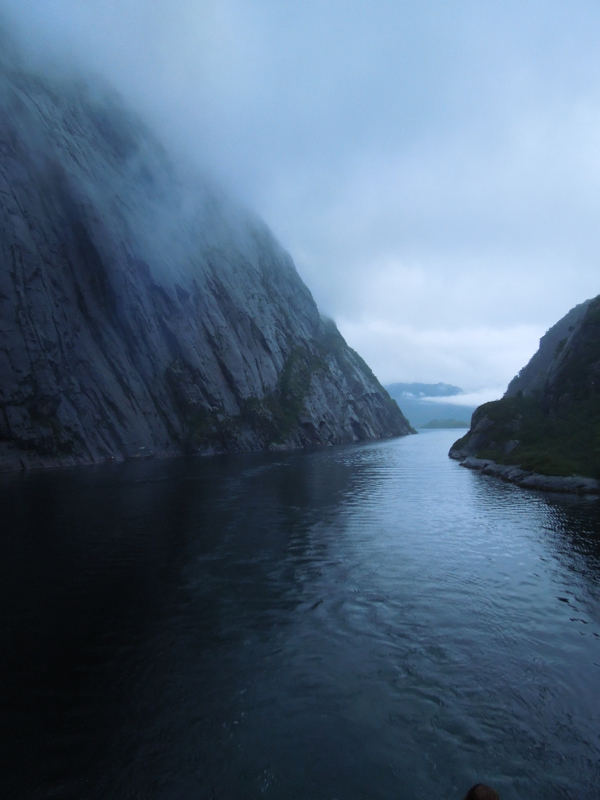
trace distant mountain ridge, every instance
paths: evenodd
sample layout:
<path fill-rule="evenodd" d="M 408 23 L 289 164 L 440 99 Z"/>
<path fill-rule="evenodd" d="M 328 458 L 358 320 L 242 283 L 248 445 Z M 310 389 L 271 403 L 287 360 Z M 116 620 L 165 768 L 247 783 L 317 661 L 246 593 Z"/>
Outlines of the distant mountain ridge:
<path fill-rule="evenodd" d="M 428 400 L 430 398 L 455 397 L 465 393 L 460 387 L 440 382 L 435 384 L 414 383 L 393 383 L 385 387 L 393 399 L 397 402 L 412 425 L 417 428 L 426 426 L 434 420 L 448 419 L 468 427 L 474 407 Z"/>
<path fill-rule="evenodd" d="M 575 307 L 542 337 L 539 349 L 529 363 L 509 385 L 507 392 L 501 400 L 480 406 L 473 414 L 471 427 L 466 436 L 456 442 L 450 452 L 451 457 L 462 459 L 472 457 L 491 460 L 501 465 L 516 465 L 523 471 L 550 476 L 581 476 L 600 479 L 600 296 Z"/>
<path fill-rule="evenodd" d="M 468 428 L 468 422 L 463 421 L 451 418 L 447 419 L 434 419 L 421 426 L 424 429 L 461 429 Z"/>

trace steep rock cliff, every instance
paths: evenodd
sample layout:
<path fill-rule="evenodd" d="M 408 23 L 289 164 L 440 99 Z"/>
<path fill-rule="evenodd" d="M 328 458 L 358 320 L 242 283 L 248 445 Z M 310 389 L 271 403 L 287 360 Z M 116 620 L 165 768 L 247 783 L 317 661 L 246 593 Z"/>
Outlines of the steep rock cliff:
<path fill-rule="evenodd" d="M 570 335 L 578 325 L 586 312 L 588 306 L 591 301 L 587 300 L 571 309 L 566 315 L 548 330 L 540 340 L 539 348 L 528 363 L 510 383 L 504 397 L 514 397 L 520 392 L 525 396 L 533 397 L 543 392 L 549 369 L 554 362 L 557 354 L 565 345 Z"/>
<path fill-rule="evenodd" d="M 600 479 L 600 295 L 574 308 L 541 339 L 540 348 L 528 364 L 510 384 L 505 395 L 501 400 L 483 405 L 474 412 L 470 429 L 466 436 L 456 442 L 450 452 L 451 457 L 462 459 L 470 457 L 494 460 L 497 464 L 517 465 L 524 470 L 545 475 L 580 475 Z"/>
<path fill-rule="evenodd" d="M 15 57 L 4 54 L 0 62 L 0 468 L 91 462 L 135 456 L 323 445 L 412 433 L 408 422 L 359 356 L 349 348 L 332 322 L 323 319 L 290 259 L 262 222 L 236 207 L 206 182 L 177 167 L 145 127 L 103 88 L 41 77 L 22 68 Z"/>

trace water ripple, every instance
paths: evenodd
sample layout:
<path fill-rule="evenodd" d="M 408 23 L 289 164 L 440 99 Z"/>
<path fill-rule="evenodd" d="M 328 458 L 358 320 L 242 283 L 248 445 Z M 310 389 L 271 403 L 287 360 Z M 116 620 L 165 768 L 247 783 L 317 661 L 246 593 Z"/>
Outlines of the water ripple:
<path fill-rule="evenodd" d="M 433 432 L 388 442 L 303 453 L 250 455 L 135 464 L 6 478 L 0 485 L 6 528 L 0 561 L 3 617 L 1 673 L 1 797 L 36 798 L 273 798 L 332 799 L 460 798 L 477 779 L 496 785 L 504 800 L 600 797 L 600 513 L 596 501 L 530 492 L 466 470 L 445 457 L 453 432 Z"/>

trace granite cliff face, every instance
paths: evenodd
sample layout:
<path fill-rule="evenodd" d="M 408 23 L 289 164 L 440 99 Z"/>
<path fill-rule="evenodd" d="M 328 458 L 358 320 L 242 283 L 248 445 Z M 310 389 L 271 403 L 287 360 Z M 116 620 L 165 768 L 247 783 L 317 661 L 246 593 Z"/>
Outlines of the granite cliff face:
<path fill-rule="evenodd" d="M 412 433 L 409 423 L 358 355 L 348 347 L 332 322 L 323 319 L 290 259 L 262 222 L 236 207 L 205 182 L 178 169 L 144 126 L 105 90 L 69 82 L 46 79 L 22 69 L 14 57 L 0 57 L 0 468 L 92 462 L 136 456 L 292 447 L 350 442 Z"/>
<path fill-rule="evenodd" d="M 521 481 L 524 472 L 560 476 L 586 476 L 596 480 L 600 478 L 600 295 L 574 308 L 541 338 L 540 348 L 528 364 L 510 384 L 505 395 L 501 400 L 481 406 L 474 412 L 469 433 L 453 445 L 449 456 L 460 459 L 474 457 L 495 462 L 500 465 L 517 465 L 523 474 L 517 476 Z"/>
<path fill-rule="evenodd" d="M 587 300 L 571 309 L 566 315 L 547 331 L 540 340 L 539 349 L 528 363 L 510 383 L 504 397 L 514 397 L 520 392 L 525 396 L 531 397 L 542 394 L 549 374 L 550 368 L 555 362 L 565 344 L 584 316 L 591 301 Z"/>

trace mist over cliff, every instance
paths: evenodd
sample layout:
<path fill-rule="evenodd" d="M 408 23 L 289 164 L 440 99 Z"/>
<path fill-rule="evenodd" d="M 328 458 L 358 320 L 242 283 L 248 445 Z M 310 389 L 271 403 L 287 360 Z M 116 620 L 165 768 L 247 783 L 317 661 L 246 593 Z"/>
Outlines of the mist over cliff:
<path fill-rule="evenodd" d="M 17 51 L 3 47 L 0 70 L 0 464 L 5 467 L 60 463 L 81 463 L 132 456 L 321 445 L 410 433 L 408 422 L 359 356 L 347 346 L 333 322 L 323 319 L 290 258 L 262 221 L 237 205 L 186 164 L 175 163 L 147 127 L 108 88 L 95 80 L 61 74 L 47 75 L 23 64 Z"/>

